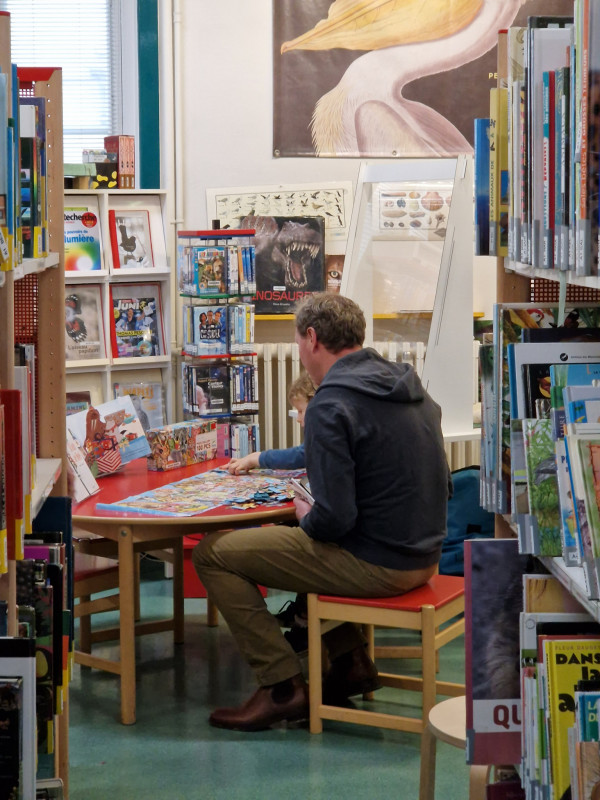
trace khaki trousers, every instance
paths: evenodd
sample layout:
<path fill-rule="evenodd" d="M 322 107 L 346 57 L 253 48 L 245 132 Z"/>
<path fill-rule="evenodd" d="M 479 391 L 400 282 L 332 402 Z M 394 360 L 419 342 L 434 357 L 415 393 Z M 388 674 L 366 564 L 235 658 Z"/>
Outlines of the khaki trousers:
<path fill-rule="evenodd" d="M 284 637 L 277 620 L 269 611 L 257 585 L 294 592 L 312 592 L 359 597 L 391 596 L 403 593 L 425 583 L 435 571 L 436 565 L 420 570 L 403 571 L 377 566 L 358 559 L 337 545 L 314 541 L 301 528 L 278 525 L 209 534 L 194 548 L 192 556 L 194 566 L 210 597 L 226 620 L 242 654 L 255 673 L 259 685 L 266 686 L 285 680 L 302 672 L 298 657 Z M 364 640 L 354 625 L 344 624 L 327 633 L 323 638 L 331 660 L 351 650 Z"/>

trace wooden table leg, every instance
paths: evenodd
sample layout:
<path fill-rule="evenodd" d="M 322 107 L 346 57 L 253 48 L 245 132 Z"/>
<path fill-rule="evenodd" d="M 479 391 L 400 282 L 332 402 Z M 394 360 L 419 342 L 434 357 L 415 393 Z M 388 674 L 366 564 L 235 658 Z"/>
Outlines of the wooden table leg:
<path fill-rule="evenodd" d="M 183 571 L 184 561 L 183 538 L 179 538 L 173 545 L 173 608 L 174 630 L 174 643 L 179 644 L 184 642 L 184 586 Z"/>
<path fill-rule="evenodd" d="M 132 724 L 136 722 L 135 649 L 135 568 L 132 529 L 128 526 L 124 526 L 119 530 L 118 551 L 119 564 L 120 626 L 120 673 L 121 695 L 121 720 L 123 724 Z"/>

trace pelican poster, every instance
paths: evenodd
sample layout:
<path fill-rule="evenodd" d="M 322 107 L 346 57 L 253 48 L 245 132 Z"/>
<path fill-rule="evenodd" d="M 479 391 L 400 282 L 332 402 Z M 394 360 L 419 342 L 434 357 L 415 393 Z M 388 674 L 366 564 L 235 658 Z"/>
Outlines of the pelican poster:
<path fill-rule="evenodd" d="M 274 113 L 274 155 L 287 157 L 306 156 L 391 157 L 449 157 L 472 151 L 474 118 L 489 116 L 489 89 L 496 85 L 497 31 L 513 25 L 525 25 L 529 15 L 573 15 L 573 0 L 428 0 L 315 0 L 300 3 L 295 0 L 273 0 Z"/>

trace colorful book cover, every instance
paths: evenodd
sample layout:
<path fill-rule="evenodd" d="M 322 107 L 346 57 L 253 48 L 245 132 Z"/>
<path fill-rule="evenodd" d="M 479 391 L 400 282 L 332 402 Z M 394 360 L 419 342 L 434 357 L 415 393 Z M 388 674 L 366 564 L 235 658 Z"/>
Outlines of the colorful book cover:
<path fill-rule="evenodd" d="M 110 289 L 112 306 L 111 335 L 112 354 L 114 358 L 148 357 L 165 355 L 161 285 L 157 283 L 148 284 L 113 284 Z"/>
<path fill-rule="evenodd" d="M 257 314 L 285 314 L 293 312 L 295 303 L 310 294 L 325 290 L 325 225 L 323 217 L 257 217 L 249 218 L 248 222 L 256 229 L 255 243 L 256 249 L 255 271 L 256 291 L 253 300 Z M 253 265 L 250 257 L 250 274 Z"/>
<path fill-rule="evenodd" d="M 507 513 L 510 509 L 510 388 L 507 349 L 509 343 L 517 343 L 521 341 L 522 333 L 525 329 L 555 328 L 559 326 L 576 328 L 580 330 L 587 328 L 596 328 L 600 326 L 600 305 L 588 304 L 584 306 L 568 306 L 561 317 L 558 306 L 542 306 L 531 303 L 505 303 L 494 305 L 494 345 L 495 355 L 494 394 L 497 398 L 498 407 L 496 421 L 497 435 L 497 457 L 496 461 L 499 466 L 496 479 L 497 491 L 497 505 L 494 510 L 500 513 Z M 560 365 L 560 369 L 575 365 Z"/>
<path fill-rule="evenodd" d="M 197 365 L 192 367 L 194 378 L 194 413 L 199 416 L 228 415 L 231 411 L 230 396 L 230 377 L 228 365 Z"/>
<path fill-rule="evenodd" d="M 129 209 L 122 211 L 109 209 L 109 226 L 112 254 L 112 270 L 141 270 L 150 269 L 155 266 L 154 262 L 151 237 L 149 212 L 145 209 Z"/>
<path fill-rule="evenodd" d="M 490 121 L 489 117 L 474 119 L 474 170 L 475 192 L 475 255 L 489 255 L 490 191 L 490 152 L 489 131 Z"/>
<path fill-rule="evenodd" d="M 106 358 L 106 349 L 104 331 L 104 316 L 102 298 L 102 288 L 100 284 L 65 284 L 65 355 L 66 361 L 74 361 Z"/>
<path fill-rule="evenodd" d="M 95 476 L 117 471 L 120 467 L 132 460 L 150 454 L 150 449 L 142 425 L 138 418 L 132 401 L 128 395 L 107 402 L 67 417 L 67 427 L 84 451 L 88 465 Z"/>
<path fill-rule="evenodd" d="M 578 531 L 574 503 L 571 488 L 568 462 L 564 438 L 555 441 L 555 446 L 560 516 L 561 522 L 562 556 L 567 566 L 580 566 L 583 559 L 583 550 Z"/>
<path fill-rule="evenodd" d="M 98 205 L 66 206 L 64 210 L 64 232 L 65 272 L 91 272 L 103 269 L 102 250 Z"/>
<path fill-rule="evenodd" d="M 165 424 L 165 407 L 162 384 L 158 382 L 125 382 L 113 384 L 115 398 L 129 395 L 145 432 L 149 429 L 161 427 Z"/>
<path fill-rule="evenodd" d="M 520 555 L 516 539 L 465 540 L 465 668 L 466 692 L 467 764 L 515 764 L 520 762 L 521 742 L 521 710 L 519 616 L 523 608 L 522 575 L 534 571 L 534 560 L 532 556 Z M 490 565 L 493 565 L 494 580 L 490 582 Z"/>
<path fill-rule="evenodd" d="M 574 688 L 579 680 L 588 680 L 598 674 L 594 666 L 600 661 L 600 638 L 590 638 L 579 637 L 572 639 L 557 639 L 549 638 L 543 642 L 546 682 L 546 711 L 548 718 L 551 776 L 553 797 L 564 798 L 570 785 L 567 732 L 575 723 L 575 715 Z"/>
<path fill-rule="evenodd" d="M 541 419 L 524 419 L 523 424 L 529 505 L 529 513 L 536 517 L 539 536 L 539 549 L 536 554 L 544 556 L 557 556 L 562 554 L 561 525 L 558 496 L 558 487 L 554 444 L 550 418 Z"/>

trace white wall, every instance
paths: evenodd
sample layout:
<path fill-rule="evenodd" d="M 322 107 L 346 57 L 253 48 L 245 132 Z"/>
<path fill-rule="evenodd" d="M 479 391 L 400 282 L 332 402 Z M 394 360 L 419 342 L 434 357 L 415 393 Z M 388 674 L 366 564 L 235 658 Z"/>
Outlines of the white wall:
<path fill-rule="evenodd" d="M 299 183 L 350 180 L 356 183 L 360 163 L 359 159 L 273 158 L 272 150 L 272 1 L 266 0 L 161 0 L 161 13 L 172 3 L 176 28 L 174 42 L 180 38 L 181 45 L 174 54 L 181 76 L 181 129 L 177 157 L 182 165 L 182 180 L 177 192 L 181 200 L 178 217 L 184 230 L 209 227 L 214 212 L 206 210 L 206 188 L 268 184 Z M 477 258 L 474 288 L 474 309 L 491 313 L 495 280 L 486 259 Z M 161 60 L 171 50 L 171 32 L 164 25 Z M 165 131 L 170 138 L 170 104 L 165 103 Z M 172 177 L 167 188 L 176 189 Z M 164 85 L 163 94 L 168 95 L 168 86 Z"/>

